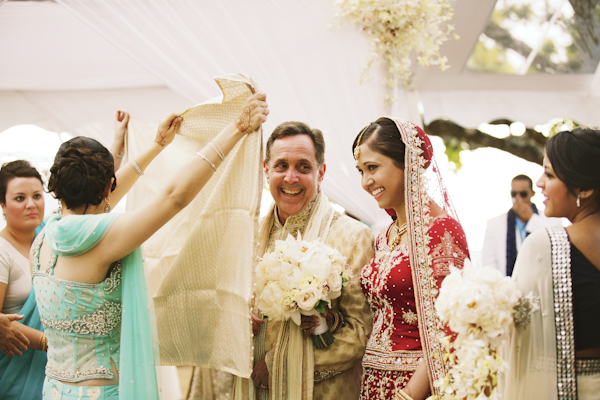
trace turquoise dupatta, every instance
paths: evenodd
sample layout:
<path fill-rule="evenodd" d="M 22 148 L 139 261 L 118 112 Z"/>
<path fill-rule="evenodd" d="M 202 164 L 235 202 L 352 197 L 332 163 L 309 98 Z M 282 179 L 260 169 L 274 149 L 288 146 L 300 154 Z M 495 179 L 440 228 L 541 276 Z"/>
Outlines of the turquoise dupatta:
<path fill-rule="evenodd" d="M 122 260 L 122 314 L 120 346 L 119 395 L 120 399 L 143 399 L 158 400 L 159 396 L 156 373 L 156 366 L 158 366 L 158 352 L 155 348 L 156 328 L 151 317 L 152 308 L 148 297 L 141 249 L 139 247 Z M 46 241 L 54 253 L 63 257 L 72 257 L 85 253 L 99 243 L 119 214 L 99 214 L 97 215 L 70 215 L 63 218 L 58 215 L 51 217 L 46 224 Z"/>

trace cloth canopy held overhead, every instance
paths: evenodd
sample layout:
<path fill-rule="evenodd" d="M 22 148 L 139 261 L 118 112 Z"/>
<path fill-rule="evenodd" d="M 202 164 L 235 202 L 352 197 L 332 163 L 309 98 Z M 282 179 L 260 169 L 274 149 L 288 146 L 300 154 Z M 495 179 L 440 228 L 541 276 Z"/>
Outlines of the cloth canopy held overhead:
<path fill-rule="evenodd" d="M 252 369 L 252 333 L 249 309 L 260 203 L 263 186 L 261 163 L 262 157 L 262 133 L 260 128 L 239 142 L 195 199 L 143 245 L 146 271 L 156 312 L 161 365 L 190 365 L 208 367 L 248 378 Z M 250 77 L 239 74 L 231 74 L 214 78 L 222 90 L 223 96 L 198 105 L 182 113 L 183 121 L 178 136 L 147 169 L 128 196 L 127 209 L 134 209 L 164 188 L 178 168 L 205 146 L 226 126 L 235 120 L 245 99 L 259 88 Z M 126 145 L 126 158 L 135 158 L 154 138 L 156 130 L 132 119 L 129 123 Z"/>

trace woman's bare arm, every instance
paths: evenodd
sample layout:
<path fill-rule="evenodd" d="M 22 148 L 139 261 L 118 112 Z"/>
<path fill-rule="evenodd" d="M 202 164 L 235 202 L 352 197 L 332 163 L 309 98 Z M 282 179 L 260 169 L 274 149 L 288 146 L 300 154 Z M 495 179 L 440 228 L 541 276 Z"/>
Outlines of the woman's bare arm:
<path fill-rule="evenodd" d="M 108 264 L 122 258 L 139 246 L 182 209 L 190 203 L 212 176 L 214 171 L 209 162 L 197 154 L 173 174 L 173 180 L 162 191 L 157 197 L 138 209 L 118 217 L 99 244 L 89 252 L 89 257 L 96 258 L 97 262 Z M 248 98 L 242 107 L 238 121 L 229 125 L 220 132 L 215 139 L 224 154 L 227 155 L 244 135 L 255 131 L 266 119 L 268 112 L 265 93 L 259 93 Z M 214 166 L 219 166 L 221 162 L 220 157 L 212 147 L 207 145 L 200 151 Z M 153 155 L 151 150 L 146 157 L 135 158 L 138 164 L 143 170 L 150 162 Z M 121 170 L 132 172 L 134 168 L 124 166 Z M 173 127 L 171 123 L 168 129 L 178 129 Z M 172 115 L 172 123 L 176 116 Z M 154 151 L 161 150 L 156 147 Z"/>

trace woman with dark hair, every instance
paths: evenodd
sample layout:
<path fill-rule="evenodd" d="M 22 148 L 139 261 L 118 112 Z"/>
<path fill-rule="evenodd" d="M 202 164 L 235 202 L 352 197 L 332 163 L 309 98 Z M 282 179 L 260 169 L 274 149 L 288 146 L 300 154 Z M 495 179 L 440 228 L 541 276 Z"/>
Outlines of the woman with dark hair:
<path fill-rule="evenodd" d="M 13 247 L 3 247 L 0 239 L 0 262 L 7 270 L 12 281 L 16 280 L 20 282 L 19 288 L 21 297 L 26 299 L 18 310 L 19 314 L 0 315 L 0 348 L 5 354 L 0 353 L 0 399 L 29 400 L 41 399 L 47 359 L 45 351 L 36 351 L 46 347 L 46 341 L 36 304 L 35 294 L 32 289 L 31 280 L 31 268 L 29 260 L 29 252 L 34 236 L 44 227 L 45 221 L 33 228 L 33 219 L 38 223 L 44 215 L 42 180 L 37 170 L 26 161 L 20 160 L 5 165 L 0 172 L 0 198 L 9 197 L 2 204 L 8 210 L 13 210 L 15 205 L 25 206 L 29 223 L 24 236 L 23 256 L 19 257 Z M 115 138 L 111 148 L 117 160 L 124 147 L 124 140 L 129 114 L 118 111 L 115 120 Z M 28 192 L 29 200 L 23 191 L 17 193 L 11 189 L 15 183 L 23 183 L 13 178 L 27 178 L 36 189 Z M 7 234 L 17 239 L 23 231 L 12 222 L 14 218 L 10 217 L 7 221 L 7 227 L 0 235 Z M 28 278 L 23 280 L 19 270 L 14 268 L 18 260 L 22 260 L 21 269 L 27 272 Z M 33 212 L 32 203 L 43 203 L 38 213 Z M 25 294 L 26 285 L 30 289 L 29 293 Z M 13 196 L 15 201 L 10 200 Z"/>
<path fill-rule="evenodd" d="M 553 227 L 534 232 L 524 242 L 516 262 L 513 276 L 523 295 L 532 294 L 540 308 L 532 313 L 530 324 L 515 327 L 509 350 L 509 368 L 506 375 L 505 398 L 511 400 L 535 398 L 546 399 L 576 399 L 583 400 L 600 398 L 600 299 L 598 295 L 600 288 L 600 130 L 577 128 L 572 131 L 562 131 L 548 140 L 543 164 L 544 172 L 537 183 L 545 197 L 545 215 L 549 217 L 566 217 L 573 224 L 568 227 Z"/>
<path fill-rule="evenodd" d="M 6 354 L 0 354 L 0 398 L 23 399 L 34 399 L 36 394 L 41 391 L 44 374 L 43 370 L 46 360 L 44 340 L 38 313 L 35 309 L 35 300 L 31 290 L 31 269 L 29 261 L 29 254 L 36 232 L 44 217 L 44 208 L 43 183 L 40 174 L 28 161 L 19 160 L 2 165 L 0 172 L 0 202 L 7 225 L 0 233 L 0 307 L 4 324 L 0 330 L 0 349 Z M 11 324 L 5 322 L 18 321 Z"/>
<path fill-rule="evenodd" d="M 113 155 L 94 139 L 78 137 L 64 143 L 57 153 L 47 188 L 61 201 L 62 213 L 50 218 L 32 246 L 33 285 L 41 319 L 48 341 L 48 358 L 43 393 L 43 399 L 158 399 L 152 331 L 140 245 L 189 203 L 199 192 L 225 157 L 244 135 L 254 131 L 265 120 L 268 113 L 265 95 L 261 93 L 249 97 L 243 107 L 238 121 L 229 125 L 192 159 L 179 169 L 169 184 L 144 206 L 124 214 L 110 214 L 111 205 L 118 203 L 153 159 L 173 140 L 183 118 L 171 115 L 159 125 L 155 141 L 147 151 L 120 168 L 115 175 Z"/>
<path fill-rule="evenodd" d="M 469 254 L 465 235 L 459 223 L 437 168 L 429 138 L 419 127 L 407 121 L 383 117 L 364 128 L 354 141 L 353 150 L 364 189 L 392 216 L 393 222 L 377 236 L 375 258 L 362 269 L 361 284 L 373 314 L 374 327 L 363 358 L 362 399 L 425 399 L 429 393 L 438 394 L 432 382 L 446 376 L 447 366 L 441 356 L 445 349 L 440 339 L 450 333 L 436 315 L 434 305 L 442 281 L 452 266 L 462 268 L 464 260 Z"/>

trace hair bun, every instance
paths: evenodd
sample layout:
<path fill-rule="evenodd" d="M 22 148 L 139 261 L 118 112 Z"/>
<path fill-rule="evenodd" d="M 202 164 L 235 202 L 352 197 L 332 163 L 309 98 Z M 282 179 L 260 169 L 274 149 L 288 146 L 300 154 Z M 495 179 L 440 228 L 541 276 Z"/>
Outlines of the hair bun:
<path fill-rule="evenodd" d="M 93 139 L 81 137 L 76 137 L 62 144 L 55 158 L 54 164 L 50 170 L 51 174 L 48 184 L 48 190 L 54 192 L 57 199 L 64 201 L 67 208 L 72 209 L 90 205 L 97 206 L 103 201 L 106 191 L 114 177 L 114 165 L 113 158 L 109 151 L 98 142 Z"/>

